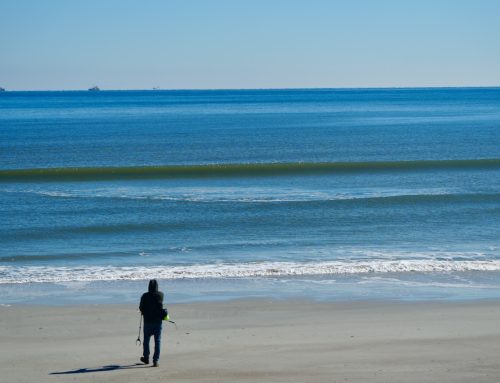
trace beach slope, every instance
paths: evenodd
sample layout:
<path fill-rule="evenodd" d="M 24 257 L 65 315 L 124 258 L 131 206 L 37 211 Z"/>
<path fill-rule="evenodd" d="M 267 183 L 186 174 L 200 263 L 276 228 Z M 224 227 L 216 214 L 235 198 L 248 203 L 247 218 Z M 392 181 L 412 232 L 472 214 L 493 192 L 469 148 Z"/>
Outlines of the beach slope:
<path fill-rule="evenodd" d="M 240 300 L 220 303 L 201 303 L 170 305 L 169 310 L 178 327 L 165 323 L 160 368 L 154 368 L 137 363 L 142 351 L 135 343 L 139 326 L 139 315 L 136 307 L 129 305 L 96 305 L 55 307 L 43 306 L 0 306 L 0 367 L 3 382 L 139 382 L 387 382 L 500 382 L 500 325 L 500 302 L 430 303 L 401 303 L 379 302 L 334 303 L 295 301 Z"/>

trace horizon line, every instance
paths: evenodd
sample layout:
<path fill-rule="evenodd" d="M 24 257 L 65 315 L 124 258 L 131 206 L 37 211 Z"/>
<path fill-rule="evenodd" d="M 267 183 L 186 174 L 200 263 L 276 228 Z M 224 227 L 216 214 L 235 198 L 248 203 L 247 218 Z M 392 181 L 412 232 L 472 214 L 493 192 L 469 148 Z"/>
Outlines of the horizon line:
<path fill-rule="evenodd" d="M 97 92 L 104 91 L 173 91 L 247 91 L 252 90 L 256 91 L 261 90 L 279 91 L 280 90 L 371 90 L 394 89 L 483 89 L 500 88 L 500 85 L 468 85 L 460 86 L 455 85 L 451 86 L 391 86 L 341 87 L 278 87 L 246 88 L 162 88 L 158 87 L 146 88 L 109 88 L 101 89 Z M 3 88 L 5 93 L 12 92 L 78 92 L 82 91 L 86 92 L 90 90 L 90 88 L 49 89 L 11 89 Z"/>

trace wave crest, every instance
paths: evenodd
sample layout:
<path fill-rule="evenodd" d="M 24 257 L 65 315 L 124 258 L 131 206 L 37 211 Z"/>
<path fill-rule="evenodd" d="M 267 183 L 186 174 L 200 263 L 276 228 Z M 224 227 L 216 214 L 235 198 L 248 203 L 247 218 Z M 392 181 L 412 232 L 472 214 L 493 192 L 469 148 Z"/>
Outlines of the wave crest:
<path fill-rule="evenodd" d="M 20 169 L 0 169 L 0 182 L 66 181 L 106 180 L 127 179 L 184 178 L 240 177 L 322 173 L 341 173 L 407 171 L 414 171 L 444 169 L 500 169 L 500 158 L 493 159 L 433 160 L 385 161 L 363 162 L 317 162 L 273 163 L 224 164 L 184 165 L 147 166 L 137 167 L 82 167 L 60 168 Z"/>
<path fill-rule="evenodd" d="M 222 264 L 171 266 L 131 266 L 127 267 L 97 266 L 62 267 L 40 266 L 24 266 L 20 267 L 0 266 L 0 284 L 29 283 L 38 282 L 49 283 L 107 281 L 124 280 L 171 279 L 243 278 L 299 276 L 348 275 L 378 273 L 408 273 L 412 272 L 431 273 L 465 272 L 472 271 L 500 271 L 500 260 L 393 260 L 379 260 L 375 261 L 366 261 L 344 262 L 340 261 L 309 263 L 285 262 L 272 262 L 233 264 Z"/>

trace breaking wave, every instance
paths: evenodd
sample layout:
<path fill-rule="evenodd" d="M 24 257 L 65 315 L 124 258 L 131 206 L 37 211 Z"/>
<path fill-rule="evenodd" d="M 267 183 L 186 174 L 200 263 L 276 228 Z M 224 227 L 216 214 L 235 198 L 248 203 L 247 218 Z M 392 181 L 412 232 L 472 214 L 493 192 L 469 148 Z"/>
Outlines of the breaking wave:
<path fill-rule="evenodd" d="M 288 262 L 272 262 L 229 264 L 218 264 L 171 266 L 80 266 L 76 267 L 62 266 L 58 267 L 50 266 L 0 266 L 0 284 L 27 283 L 43 283 L 142 280 L 155 278 L 160 279 L 194 279 L 280 277 L 334 275 L 348 275 L 382 273 L 437 273 L 487 271 L 500 271 L 500 260 L 374 260 L 369 261 L 335 261 L 310 263 Z"/>

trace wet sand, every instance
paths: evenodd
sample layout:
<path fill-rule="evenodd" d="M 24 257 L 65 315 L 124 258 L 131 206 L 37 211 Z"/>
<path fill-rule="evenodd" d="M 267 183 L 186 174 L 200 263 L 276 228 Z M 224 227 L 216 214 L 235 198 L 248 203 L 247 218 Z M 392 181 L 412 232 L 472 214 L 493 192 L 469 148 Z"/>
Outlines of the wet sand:
<path fill-rule="evenodd" d="M 136 307 L 131 305 L 43 306 L 0 306 L 0 369 L 3 382 L 140 382 L 429 382 L 500 382 L 500 302 L 494 301 L 450 303 L 401 303 L 379 302 L 323 303 L 295 301 L 240 300 L 220 303 L 177 304 L 169 306 L 172 319 L 177 322 L 177 329 L 171 324 L 164 324 L 162 352 L 159 369 L 139 364 L 142 349 L 135 344 L 139 325 L 139 315 Z"/>

